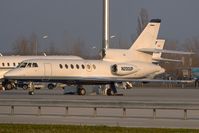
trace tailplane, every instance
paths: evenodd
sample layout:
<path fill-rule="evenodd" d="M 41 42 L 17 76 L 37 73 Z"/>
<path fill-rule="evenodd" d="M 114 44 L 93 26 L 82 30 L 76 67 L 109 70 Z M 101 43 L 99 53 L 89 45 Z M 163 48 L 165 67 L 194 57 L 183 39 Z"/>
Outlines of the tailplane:
<path fill-rule="evenodd" d="M 140 35 L 134 43 L 129 50 L 129 52 L 133 54 L 133 58 L 136 58 L 133 60 L 137 60 L 147 62 L 152 62 L 152 56 L 153 52 L 149 53 L 150 52 L 140 51 L 142 49 L 155 49 L 157 41 L 157 39 L 159 31 L 161 20 L 159 19 L 152 19 L 148 24 Z"/>
<path fill-rule="evenodd" d="M 161 21 L 160 19 L 152 19 L 147 25 L 143 31 L 139 36 L 137 39 L 128 50 L 120 49 L 107 49 L 104 56 L 103 60 L 112 61 L 133 61 L 138 60 L 136 61 L 152 62 L 152 54 L 154 53 L 151 53 L 139 51 L 141 49 L 155 49 L 155 46 L 159 30 Z"/>

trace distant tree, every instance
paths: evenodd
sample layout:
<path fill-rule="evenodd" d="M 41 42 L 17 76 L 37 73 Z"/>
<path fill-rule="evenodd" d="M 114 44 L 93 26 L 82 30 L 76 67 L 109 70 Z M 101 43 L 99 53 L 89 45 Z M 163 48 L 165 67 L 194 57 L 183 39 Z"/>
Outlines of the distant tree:
<path fill-rule="evenodd" d="M 185 40 L 184 44 L 182 45 L 184 46 L 186 51 L 193 52 L 195 53 L 192 55 L 190 55 L 186 56 L 187 63 L 186 61 L 185 63 L 186 65 L 186 63 L 190 65 L 189 66 L 199 67 L 199 59 L 198 61 L 199 55 L 199 38 L 195 37 L 193 37 L 193 38 Z"/>
<path fill-rule="evenodd" d="M 162 62 L 161 65 L 162 66 L 164 67 L 167 73 L 175 73 L 176 69 L 178 69 L 180 65 L 182 68 L 182 62 Z M 173 50 L 177 50 L 177 46 L 179 45 L 178 41 L 169 40 L 168 39 L 165 43 L 164 49 Z M 182 58 L 181 56 L 174 54 L 162 54 L 162 57 L 165 58 L 177 60 L 181 60 Z"/>
<path fill-rule="evenodd" d="M 57 49 L 56 51 L 55 44 L 56 43 L 52 42 L 51 41 L 50 46 L 47 51 L 47 54 L 50 55 L 57 55 L 61 54 Z"/>
<path fill-rule="evenodd" d="M 30 54 L 33 55 L 37 55 L 38 53 L 38 43 L 37 39 L 38 41 L 36 34 L 34 33 L 32 33 L 30 37 L 30 47 L 29 45 L 30 49 Z"/>
<path fill-rule="evenodd" d="M 20 37 L 14 42 L 13 51 L 14 54 L 23 55 L 36 55 L 38 51 L 36 50 L 38 50 L 38 46 L 37 37 L 35 33 L 32 33 L 29 39 L 25 37 Z"/>
<path fill-rule="evenodd" d="M 21 55 L 29 55 L 30 54 L 29 41 L 24 37 L 20 38 L 18 38 L 14 43 L 14 47 L 13 48 L 14 54 Z"/>
<path fill-rule="evenodd" d="M 89 53 L 89 51 L 85 49 L 85 45 L 84 41 L 79 38 L 78 37 L 77 42 L 76 40 L 73 44 L 73 50 L 72 48 L 73 53 L 72 51 L 73 55 L 77 55 L 82 57 L 87 56 L 88 53 L 85 51 L 88 51 Z"/>

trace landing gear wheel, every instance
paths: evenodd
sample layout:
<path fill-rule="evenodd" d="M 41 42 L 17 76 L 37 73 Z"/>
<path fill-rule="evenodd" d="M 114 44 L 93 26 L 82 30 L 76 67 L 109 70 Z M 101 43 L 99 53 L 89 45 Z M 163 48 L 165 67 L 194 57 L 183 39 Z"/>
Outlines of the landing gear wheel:
<path fill-rule="evenodd" d="M 13 88 L 13 87 L 11 83 L 8 83 L 5 85 L 5 89 L 8 90 L 12 90 Z"/>
<path fill-rule="evenodd" d="M 52 84 L 48 84 L 48 89 L 51 90 L 56 86 Z"/>
<path fill-rule="evenodd" d="M 22 88 L 24 89 L 22 90 L 27 90 L 28 89 L 28 85 L 26 84 L 24 84 Z"/>
<path fill-rule="evenodd" d="M 112 96 L 113 94 L 113 92 L 111 88 L 108 88 L 106 91 L 107 96 Z"/>
<path fill-rule="evenodd" d="M 86 94 L 86 90 L 83 88 L 79 88 L 78 91 L 78 95 L 85 95 Z"/>
<path fill-rule="evenodd" d="M 30 95 L 34 95 L 34 91 L 29 91 L 28 95 L 29 94 Z"/>

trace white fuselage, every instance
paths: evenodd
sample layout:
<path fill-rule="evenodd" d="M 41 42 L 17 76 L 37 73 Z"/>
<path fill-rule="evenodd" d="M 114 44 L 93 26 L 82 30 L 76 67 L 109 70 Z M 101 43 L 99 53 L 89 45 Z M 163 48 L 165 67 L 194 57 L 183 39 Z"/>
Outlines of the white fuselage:
<path fill-rule="evenodd" d="M 114 65 L 118 65 L 117 62 L 111 62 L 99 60 L 82 60 L 60 59 L 54 59 L 36 60 L 32 59 L 34 60 L 23 61 L 27 64 L 30 63 L 37 63 L 38 67 L 26 67 L 20 67 L 16 69 L 14 69 L 5 74 L 5 78 L 9 79 L 24 80 L 30 80 L 30 81 L 34 80 L 38 81 L 40 80 L 45 81 L 43 80 L 54 81 L 78 81 L 82 82 L 83 81 L 98 82 L 102 81 L 102 82 L 114 80 L 119 78 L 120 79 L 130 79 L 145 78 L 149 77 L 153 74 L 160 73 L 164 72 L 164 69 L 157 65 L 151 64 L 152 63 L 136 62 L 130 62 L 121 64 L 125 67 L 121 67 L 120 73 L 116 74 L 118 73 L 113 72 L 112 68 Z M 132 67 L 133 71 L 127 68 L 132 68 L 128 66 L 134 66 Z M 124 74 L 119 74 L 123 72 L 124 70 Z M 124 68 L 126 69 L 121 69 Z"/>

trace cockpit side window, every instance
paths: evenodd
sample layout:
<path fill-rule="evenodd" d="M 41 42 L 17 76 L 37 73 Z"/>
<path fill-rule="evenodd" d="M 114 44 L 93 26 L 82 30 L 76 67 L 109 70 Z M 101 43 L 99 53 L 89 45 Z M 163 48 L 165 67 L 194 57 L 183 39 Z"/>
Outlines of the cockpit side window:
<path fill-rule="evenodd" d="M 32 65 L 32 63 L 28 63 L 26 67 L 30 68 Z"/>
<path fill-rule="evenodd" d="M 38 64 L 37 63 L 33 63 L 32 66 L 34 67 L 38 67 Z"/>
<path fill-rule="evenodd" d="M 20 67 L 21 68 L 25 68 L 27 64 L 26 62 L 25 62 L 21 64 Z"/>

